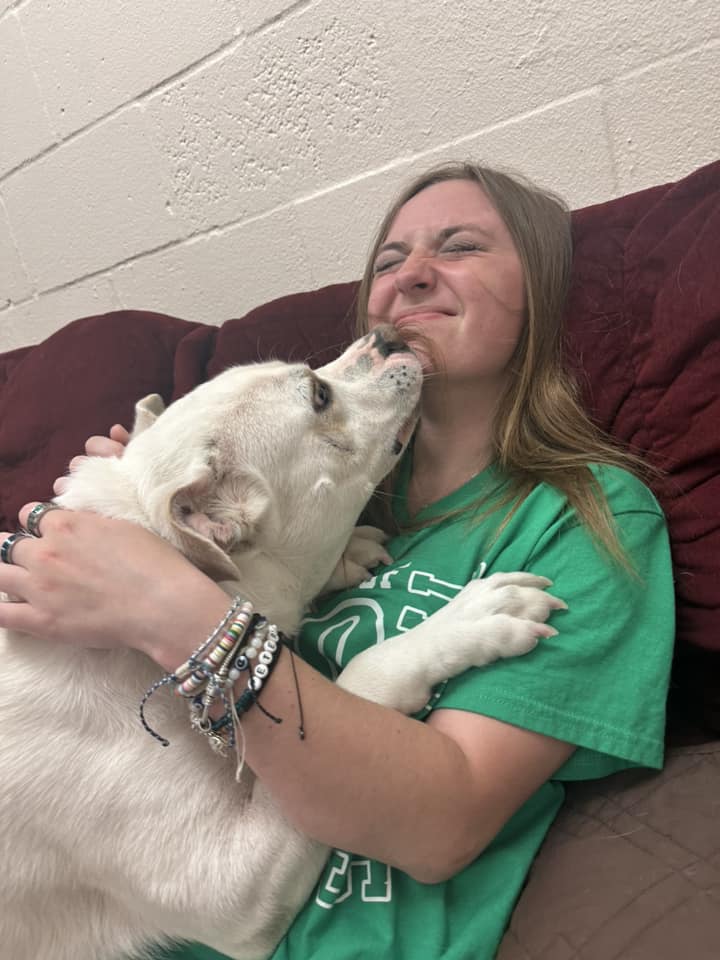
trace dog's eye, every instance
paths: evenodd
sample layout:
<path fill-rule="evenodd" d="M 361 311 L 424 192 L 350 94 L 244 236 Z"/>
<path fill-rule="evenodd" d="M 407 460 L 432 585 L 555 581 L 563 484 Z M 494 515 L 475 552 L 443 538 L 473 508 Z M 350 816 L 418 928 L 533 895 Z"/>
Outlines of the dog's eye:
<path fill-rule="evenodd" d="M 322 380 L 314 379 L 312 402 L 316 413 L 324 410 L 329 406 L 332 400 L 332 394 L 330 386 Z"/>

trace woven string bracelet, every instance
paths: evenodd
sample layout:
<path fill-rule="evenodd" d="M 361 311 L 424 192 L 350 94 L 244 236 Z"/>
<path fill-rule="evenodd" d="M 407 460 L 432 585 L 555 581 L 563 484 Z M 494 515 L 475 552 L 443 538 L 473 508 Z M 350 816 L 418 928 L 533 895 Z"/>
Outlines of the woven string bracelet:
<path fill-rule="evenodd" d="M 217 642 L 218 638 L 243 602 L 241 596 L 236 596 L 227 612 L 206 639 L 191 655 L 185 663 L 178 669 L 182 670 L 190 664 L 192 670 L 201 665 L 199 660 L 209 648 Z M 139 708 L 140 721 L 144 729 L 155 739 L 165 747 L 169 746 L 169 741 L 151 728 L 146 720 L 144 712 L 147 703 L 157 690 L 166 685 L 173 683 L 177 685 L 180 681 L 175 671 L 167 674 L 151 685 L 142 698 Z"/>
<path fill-rule="evenodd" d="M 237 596 L 224 617 L 207 638 L 183 664 L 154 683 L 145 694 L 140 705 L 140 718 L 144 729 L 165 747 L 170 742 L 151 728 L 145 718 L 144 711 L 147 701 L 161 686 L 174 684 L 175 693 L 188 701 L 191 727 L 206 737 L 212 749 L 225 757 L 229 748 L 235 748 L 237 757 L 236 780 L 240 778 L 244 762 L 244 738 L 240 718 L 255 704 L 272 722 L 281 723 L 281 719 L 273 715 L 260 704 L 258 698 L 279 659 L 284 644 L 290 651 L 299 712 L 299 739 L 305 738 L 303 709 L 292 649 L 284 635 L 263 617 L 253 613 L 253 605 Z M 232 688 L 245 671 L 249 674 L 246 688 L 235 701 Z M 223 703 L 224 715 L 215 721 L 210 718 L 210 711 L 219 700 Z"/>
<path fill-rule="evenodd" d="M 192 728 L 206 737 L 210 747 L 222 757 L 227 756 L 228 750 L 234 748 L 236 759 L 235 779 L 239 783 L 244 768 L 245 738 L 240 718 L 255 703 L 263 713 L 276 723 L 282 723 L 281 719 L 272 715 L 258 701 L 258 697 L 280 656 L 282 636 L 275 626 L 258 615 L 248 617 L 251 611 L 247 604 L 243 606 L 214 650 L 206 656 L 198 673 L 208 675 L 203 693 L 197 692 L 203 681 L 196 676 L 193 683 L 181 685 L 175 689 L 185 695 L 194 694 L 190 706 Z M 234 703 L 231 688 L 246 670 L 250 674 L 246 689 Z M 219 695 L 226 711 L 219 720 L 212 721 L 208 713 Z"/>

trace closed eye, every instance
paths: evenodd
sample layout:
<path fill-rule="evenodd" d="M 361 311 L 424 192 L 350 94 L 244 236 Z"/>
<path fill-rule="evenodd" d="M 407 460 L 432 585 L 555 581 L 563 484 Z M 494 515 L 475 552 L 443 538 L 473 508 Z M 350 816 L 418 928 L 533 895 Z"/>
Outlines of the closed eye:
<path fill-rule="evenodd" d="M 373 274 L 378 275 L 389 271 L 395 267 L 399 266 L 403 261 L 404 257 L 396 256 L 389 258 L 381 259 L 376 262 L 373 267 Z"/>
<path fill-rule="evenodd" d="M 455 240 L 444 245 L 441 252 L 446 253 L 460 253 L 480 251 L 485 249 L 483 246 L 473 241 L 463 241 Z"/>
<path fill-rule="evenodd" d="M 351 443 L 342 441 L 336 436 L 327 434 L 322 436 L 323 441 L 332 447 L 344 454 L 350 456 L 355 454 L 355 448 Z"/>
<path fill-rule="evenodd" d="M 483 244 L 471 239 L 454 239 L 445 241 L 435 254 L 444 255 L 448 254 L 461 256 L 467 253 L 482 252 L 487 249 Z M 405 259 L 405 255 L 401 251 L 394 250 L 379 256 L 373 266 L 373 275 L 376 276 L 393 270 L 401 266 Z"/>

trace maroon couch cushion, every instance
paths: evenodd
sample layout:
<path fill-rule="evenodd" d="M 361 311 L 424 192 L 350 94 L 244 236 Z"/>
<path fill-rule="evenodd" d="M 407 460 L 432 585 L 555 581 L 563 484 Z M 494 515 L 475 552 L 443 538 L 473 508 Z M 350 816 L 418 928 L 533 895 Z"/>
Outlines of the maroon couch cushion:
<path fill-rule="evenodd" d="M 573 285 L 567 312 L 568 354 L 578 372 L 586 401 L 598 423 L 667 472 L 654 486 L 669 519 L 675 565 L 678 606 L 678 650 L 673 697 L 681 713 L 692 712 L 720 731 L 720 522 L 717 505 L 720 501 L 720 271 L 716 265 L 720 241 L 720 163 L 712 164 L 681 180 L 573 213 L 575 248 Z M 48 496 L 54 478 L 91 433 L 105 432 L 114 421 L 130 423 L 135 399 L 154 390 L 170 400 L 232 363 L 279 357 L 319 364 L 334 356 L 351 336 L 351 312 L 357 284 L 347 283 L 276 300 L 218 328 L 147 312 L 123 311 L 73 322 L 38 346 L 0 357 L 0 528 L 14 528 L 17 508 L 28 499 Z"/>

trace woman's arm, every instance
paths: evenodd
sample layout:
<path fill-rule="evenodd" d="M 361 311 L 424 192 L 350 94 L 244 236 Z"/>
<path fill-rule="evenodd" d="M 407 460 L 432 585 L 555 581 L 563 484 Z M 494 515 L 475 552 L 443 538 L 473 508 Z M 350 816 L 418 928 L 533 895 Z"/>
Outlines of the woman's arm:
<path fill-rule="evenodd" d="M 456 710 L 437 710 L 425 724 L 351 695 L 296 659 L 296 666 L 304 713 L 305 741 L 299 741 L 297 696 L 288 654 L 285 650 L 263 694 L 263 705 L 285 721 L 278 726 L 253 709 L 244 719 L 248 763 L 272 793 L 290 821 L 299 829 L 320 841 L 397 866 L 421 882 L 437 883 L 455 874 L 480 853 L 517 809 L 567 760 L 574 746 L 477 714 Z"/>
<path fill-rule="evenodd" d="M 262 704 L 285 721 L 277 726 L 253 708 L 243 720 L 247 760 L 295 826 L 325 844 L 341 847 L 397 866 L 422 882 L 437 882 L 457 871 L 485 846 L 514 811 L 563 763 L 573 748 L 567 744 L 473 714 L 442 710 L 425 725 L 345 692 L 298 659 L 294 659 L 305 718 L 306 740 L 298 739 L 298 702 L 290 655 L 284 651 L 262 695 Z M 0 606 L 0 625 L 79 645 L 128 646 L 144 651 L 166 670 L 174 669 L 196 647 L 227 609 L 227 595 L 165 542 L 136 525 L 81 512 L 53 511 L 42 518 L 42 538 L 18 543 L 11 565 L 0 570 L 0 587 L 27 602 Z M 23 523 L 30 505 L 20 513 Z"/>

